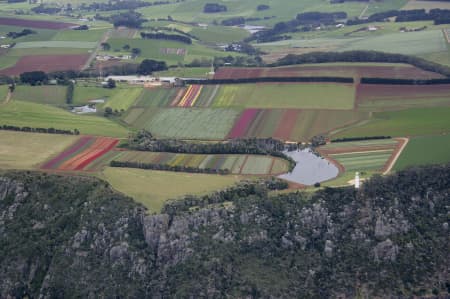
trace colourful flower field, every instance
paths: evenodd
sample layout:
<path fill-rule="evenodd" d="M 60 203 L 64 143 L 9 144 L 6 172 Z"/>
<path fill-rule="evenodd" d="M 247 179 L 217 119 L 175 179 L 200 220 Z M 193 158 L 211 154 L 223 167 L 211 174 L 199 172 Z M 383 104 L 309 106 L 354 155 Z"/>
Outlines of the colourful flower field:
<path fill-rule="evenodd" d="M 228 139 L 239 138 L 267 138 L 271 137 L 286 141 L 305 141 L 315 135 L 354 123 L 362 119 L 366 116 L 364 112 L 349 110 L 313 110 L 291 109 L 258 109 L 250 108 L 243 111 L 237 119 L 227 136 Z"/>
<path fill-rule="evenodd" d="M 395 139 L 383 139 L 381 140 L 374 140 L 350 142 L 332 143 L 319 148 L 319 152 L 324 156 L 328 157 L 328 158 L 338 162 L 346 171 L 366 171 L 370 170 L 375 171 L 380 171 L 385 169 L 392 160 L 393 155 L 399 146 L 399 141 Z"/>
<path fill-rule="evenodd" d="M 190 85 L 181 99 L 176 105 L 178 107 L 192 107 L 196 104 L 195 103 L 199 97 L 203 87 L 202 85 Z"/>
<path fill-rule="evenodd" d="M 117 139 L 105 137 L 101 137 L 83 136 L 69 148 L 51 160 L 44 164 L 41 168 L 44 169 L 48 169 L 68 171 L 80 171 L 87 170 L 86 168 L 93 162 L 109 152 L 117 145 L 118 141 Z"/>
<path fill-rule="evenodd" d="M 109 158 L 109 161 L 114 160 L 122 162 L 135 162 L 175 166 L 181 166 L 205 169 L 212 169 L 223 170 L 228 169 L 232 174 L 251 175 L 276 175 L 287 172 L 288 168 L 287 162 L 281 159 L 268 156 L 244 155 L 216 155 L 186 154 L 164 153 L 143 152 L 133 151 L 118 152 L 115 156 Z"/>
<path fill-rule="evenodd" d="M 301 110 L 271 109 L 246 109 L 241 115 L 230 132 L 228 138 L 262 137 L 272 137 L 284 140 L 290 140 L 300 115 Z"/>

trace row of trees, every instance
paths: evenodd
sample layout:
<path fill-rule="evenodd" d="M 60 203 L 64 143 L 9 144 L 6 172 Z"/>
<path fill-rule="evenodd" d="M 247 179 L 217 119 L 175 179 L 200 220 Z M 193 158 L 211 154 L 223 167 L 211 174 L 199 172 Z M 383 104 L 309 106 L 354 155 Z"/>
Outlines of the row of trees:
<path fill-rule="evenodd" d="M 160 32 L 153 33 L 149 33 L 141 32 L 140 34 L 143 39 L 153 39 L 166 40 L 175 41 L 187 44 L 192 44 L 192 42 L 191 38 L 183 35 L 173 34 L 168 34 Z"/>
<path fill-rule="evenodd" d="M 131 149 L 140 151 L 163 152 L 199 154 L 244 154 L 269 155 L 281 158 L 289 162 L 289 169 L 292 170 L 296 164 L 294 160 L 283 153 L 284 150 L 294 148 L 289 148 L 281 141 L 272 138 L 260 139 L 255 138 L 245 139 L 233 139 L 225 142 L 213 143 L 208 143 L 190 142 L 174 139 L 157 139 L 153 137 L 151 133 L 145 130 L 142 130 L 137 133 L 130 136 L 126 147 Z"/>
<path fill-rule="evenodd" d="M 0 130 L 15 131 L 29 132 L 38 133 L 59 134 L 66 135 L 79 135 L 80 133 L 79 129 L 69 130 L 50 128 L 39 128 L 27 127 L 23 127 L 8 125 L 2 125 L 4 126 L 0 126 Z"/>
<path fill-rule="evenodd" d="M 37 32 L 30 29 L 23 29 L 22 31 L 18 32 L 9 32 L 7 33 L 7 37 L 14 39 L 28 35 L 35 34 Z"/>
<path fill-rule="evenodd" d="M 227 7 L 224 5 L 216 3 L 207 3 L 204 5 L 203 12 L 206 13 L 216 13 L 223 12 L 227 11 Z"/>
<path fill-rule="evenodd" d="M 103 11 L 124 10 L 132 10 L 150 6 L 163 5 L 170 4 L 170 1 L 156 1 L 152 2 L 137 0 L 120 1 L 116 0 L 117 1 L 101 2 L 96 2 L 88 4 L 82 3 L 78 8 L 82 10 L 93 11 Z"/>
<path fill-rule="evenodd" d="M 70 105 L 71 104 L 73 103 L 74 89 L 74 84 L 71 80 L 68 85 L 67 87 L 66 94 L 66 103 Z"/>
<path fill-rule="evenodd" d="M 365 137 L 347 137 L 341 138 L 333 139 L 330 141 L 334 143 L 343 142 L 362 141 L 369 140 L 376 140 L 389 139 L 392 137 L 390 136 L 367 136 Z"/>
<path fill-rule="evenodd" d="M 450 23 L 450 10 L 444 9 L 432 9 L 428 12 L 424 9 L 416 9 L 414 10 L 391 10 L 372 14 L 366 19 L 353 19 L 347 21 L 347 25 L 354 25 L 366 23 L 377 22 L 382 22 L 395 17 L 395 22 L 409 22 L 416 21 L 433 20 L 436 25 L 441 24 L 446 24 Z"/>
<path fill-rule="evenodd" d="M 110 164 L 111 167 L 118 167 L 133 168 L 151 170 L 157 170 L 178 172 L 197 173 L 216 174 L 225 175 L 230 174 L 230 169 L 203 168 L 180 165 L 159 164 L 155 163 L 146 163 L 127 161 L 111 161 Z"/>
<path fill-rule="evenodd" d="M 280 59 L 275 63 L 274 63 L 269 66 L 279 66 L 300 64 L 319 63 L 344 62 L 366 62 L 389 63 L 403 63 L 412 65 L 427 71 L 435 72 L 445 76 L 450 77 L 450 67 L 428 61 L 419 57 L 373 51 L 347 51 L 345 52 L 314 52 L 300 55 L 290 54 Z"/>
<path fill-rule="evenodd" d="M 274 82 L 322 82 L 345 83 L 353 83 L 355 79 L 348 77 L 350 78 L 342 77 L 258 77 L 254 78 L 248 78 L 226 79 L 221 79 L 199 80 L 194 80 L 194 79 L 184 81 L 188 84 L 203 84 L 207 85 L 224 84 L 244 84 L 251 83 Z"/>

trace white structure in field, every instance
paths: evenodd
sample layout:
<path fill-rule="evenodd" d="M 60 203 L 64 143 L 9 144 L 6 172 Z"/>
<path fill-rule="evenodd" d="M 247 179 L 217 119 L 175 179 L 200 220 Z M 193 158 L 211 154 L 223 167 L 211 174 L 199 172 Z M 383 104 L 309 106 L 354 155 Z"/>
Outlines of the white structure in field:
<path fill-rule="evenodd" d="M 359 189 L 360 187 L 360 181 L 359 172 L 356 172 L 355 177 L 355 181 L 354 179 L 355 185 L 355 189 Z"/>

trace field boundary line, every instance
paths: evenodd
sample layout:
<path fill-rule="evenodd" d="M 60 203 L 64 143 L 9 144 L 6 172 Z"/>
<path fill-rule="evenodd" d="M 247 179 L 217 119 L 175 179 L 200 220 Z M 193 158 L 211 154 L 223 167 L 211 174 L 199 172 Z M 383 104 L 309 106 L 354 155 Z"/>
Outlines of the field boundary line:
<path fill-rule="evenodd" d="M 246 156 L 239 170 L 239 171 L 238 175 L 239 174 L 241 175 L 244 168 L 248 160 L 249 156 L 250 155 L 246 155 Z"/>
<path fill-rule="evenodd" d="M 208 108 L 212 103 L 217 94 L 218 91 L 220 87 L 220 85 L 216 84 L 214 88 L 213 93 L 211 94 L 204 107 Z"/>
<path fill-rule="evenodd" d="M 385 171 L 384 170 L 383 175 L 385 175 L 389 173 L 392 169 L 395 164 L 403 151 L 408 143 L 409 142 L 409 138 L 398 138 L 399 142 L 399 144 L 396 149 L 395 149 L 393 154 L 389 160 Z"/>
<path fill-rule="evenodd" d="M 329 155 L 343 155 L 343 156 L 347 155 L 360 154 L 371 153 L 375 153 L 386 152 L 391 150 L 395 150 L 395 148 L 391 148 L 393 147 L 389 148 L 376 150 L 358 151 L 352 152 L 353 151 L 338 153 L 326 153 Z"/>
<path fill-rule="evenodd" d="M 273 168 L 275 163 L 275 159 L 276 158 L 272 157 L 272 161 L 270 166 L 268 174 L 271 175 L 272 173 Z"/>
<path fill-rule="evenodd" d="M 448 29 L 442 29 L 444 36 L 448 44 L 450 44 L 450 28 Z"/>
<path fill-rule="evenodd" d="M 358 18 L 361 19 L 363 18 L 369 7 L 370 3 L 369 1 L 369 5 L 368 3 L 361 13 Z"/>
<path fill-rule="evenodd" d="M 6 105 L 10 102 L 12 95 L 12 93 L 9 89 L 8 92 L 5 98 L 5 99 L 2 104 L 5 105 Z"/>

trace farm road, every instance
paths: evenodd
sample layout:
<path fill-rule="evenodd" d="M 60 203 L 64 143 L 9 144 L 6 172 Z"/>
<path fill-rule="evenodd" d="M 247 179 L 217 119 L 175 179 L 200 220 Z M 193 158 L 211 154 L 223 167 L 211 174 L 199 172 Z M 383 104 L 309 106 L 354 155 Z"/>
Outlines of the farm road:
<path fill-rule="evenodd" d="M 88 69 L 91 63 L 96 57 L 101 47 L 101 44 L 106 42 L 109 38 L 111 33 L 111 30 L 107 30 L 100 41 L 98 42 L 97 46 L 88 59 L 85 64 L 82 68 L 82 70 Z"/>
<path fill-rule="evenodd" d="M 409 138 L 398 138 L 400 141 L 400 146 L 395 150 L 393 160 L 392 158 L 390 162 L 389 160 L 389 164 L 383 174 L 384 175 L 388 174 L 392 169 L 398 159 L 405 148 L 409 141 Z"/>
<path fill-rule="evenodd" d="M 8 91 L 7 95 L 6 95 L 5 99 L 2 104 L 4 105 L 8 104 L 10 100 L 12 95 L 11 91 Z"/>

